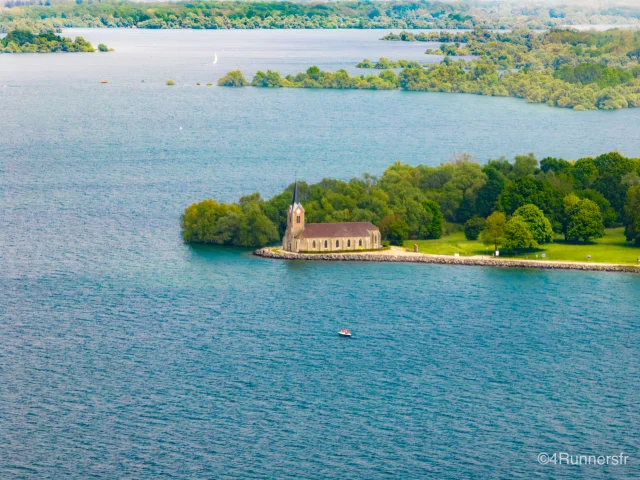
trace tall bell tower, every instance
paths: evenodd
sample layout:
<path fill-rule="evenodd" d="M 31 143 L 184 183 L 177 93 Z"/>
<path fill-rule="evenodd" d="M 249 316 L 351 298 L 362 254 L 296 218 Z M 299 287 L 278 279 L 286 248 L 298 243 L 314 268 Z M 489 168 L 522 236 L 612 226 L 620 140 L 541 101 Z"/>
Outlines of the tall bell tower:
<path fill-rule="evenodd" d="M 283 241 L 283 249 L 289 251 L 298 251 L 298 246 L 295 237 L 304 230 L 305 222 L 305 211 L 301 203 L 299 202 L 297 180 L 294 187 L 293 201 L 288 209 L 287 218 L 287 226 Z"/>
<path fill-rule="evenodd" d="M 304 229 L 305 219 L 305 212 L 303 207 L 298 198 L 298 191 L 297 180 L 294 187 L 294 192 L 293 199 L 292 203 L 289 208 L 288 225 L 291 225 L 291 232 L 293 237 L 299 234 Z"/>

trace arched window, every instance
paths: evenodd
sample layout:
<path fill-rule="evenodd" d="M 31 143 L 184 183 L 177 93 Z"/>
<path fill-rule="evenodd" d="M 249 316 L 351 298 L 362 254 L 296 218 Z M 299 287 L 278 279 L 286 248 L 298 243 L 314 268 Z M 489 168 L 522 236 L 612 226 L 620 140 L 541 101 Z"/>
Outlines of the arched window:
<path fill-rule="evenodd" d="M 359 246 L 362 247 L 362 239 L 360 239 L 359 242 Z"/>
<path fill-rule="evenodd" d="M 339 247 L 339 240 L 336 240 L 336 247 Z"/>
<path fill-rule="evenodd" d="M 302 217 L 298 216 L 296 218 L 296 223 L 300 224 L 298 223 L 300 223 L 300 218 Z"/>
<path fill-rule="evenodd" d="M 351 241 L 349 240 L 348 239 L 347 247 L 350 247 L 351 245 Z"/>
<path fill-rule="evenodd" d="M 324 246 L 324 248 L 328 248 L 328 243 L 325 239 Z"/>
<path fill-rule="evenodd" d="M 317 242 L 313 241 L 313 246 L 314 250 L 316 247 L 316 243 Z"/>

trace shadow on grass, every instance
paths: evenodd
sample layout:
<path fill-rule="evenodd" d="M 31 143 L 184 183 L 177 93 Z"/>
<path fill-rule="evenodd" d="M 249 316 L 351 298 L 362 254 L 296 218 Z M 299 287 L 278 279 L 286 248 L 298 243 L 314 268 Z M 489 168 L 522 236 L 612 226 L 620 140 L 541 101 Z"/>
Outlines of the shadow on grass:
<path fill-rule="evenodd" d="M 556 239 L 551 243 L 554 244 L 564 245 L 571 246 L 587 246 L 608 245 L 612 245 L 608 243 L 600 243 L 593 241 L 589 241 L 585 242 L 568 240 L 560 239 Z"/>

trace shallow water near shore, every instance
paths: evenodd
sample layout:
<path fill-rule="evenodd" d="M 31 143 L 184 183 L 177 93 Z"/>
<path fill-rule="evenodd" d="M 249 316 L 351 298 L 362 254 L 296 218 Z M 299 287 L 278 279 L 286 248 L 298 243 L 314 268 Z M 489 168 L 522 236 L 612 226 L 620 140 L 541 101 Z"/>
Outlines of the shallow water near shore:
<path fill-rule="evenodd" d="M 282 262 L 252 257 L 249 250 L 185 245 L 180 240 L 179 215 L 187 204 L 209 196 L 228 202 L 256 190 L 269 197 L 297 177 L 316 181 L 326 176 L 346 179 L 367 171 L 377 175 L 394 160 L 435 165 L 464 150 L 480 159 L 528 152 L 572 158 L 617 149 L 628 155 L 640 155 L 639 110 L 579 113 L 505 99 L 460 95 L 381 92 L 233 89 L 194 86 L 234 68 L 300 71 L 312 62 L 329 69 L 368 57 L 412 58 L 397 43 L 377 56 L 376 32 L 166 32 L 103 30 L 81 32 L 87 39 L 117 48 L 113 54 L 0 56 L 0 100 L 4 120 L 0 137 L 0 343 L 0 478 L 130 477 L 159 478 L 638 478 L 640 407 L 640 326 L 638 322 L 640 279 L 636 275 L 401 264 Z M 630 465 L 574 467 L 538 464 L 538 453 L 631 455 Z M 229 64 L 214 39 L 243 54 Z M 302 51 L 297 58 L 278 55 L 273 49 Z M 220 70 L 208 66 L 212 51 L 218 51 Z M 338 338 L 340 328 L 350 328 L 355 338 Z M 180 81 L 176 88 L 163 86 L 168 76 Z"/>

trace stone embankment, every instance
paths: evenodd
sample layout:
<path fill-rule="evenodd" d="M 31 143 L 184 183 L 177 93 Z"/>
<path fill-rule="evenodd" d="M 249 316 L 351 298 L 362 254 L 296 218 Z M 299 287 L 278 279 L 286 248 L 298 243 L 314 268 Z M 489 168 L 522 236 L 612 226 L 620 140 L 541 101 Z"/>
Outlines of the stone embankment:
<path fill-rule="evenodd" d="M 393 253 L 346 253 L 308 254 L 298 254 L 271 248 L 262 248 L 252 253 L 255 255 L 272 259 L 296 260 L 331 261 L 354 261 L 387 262 L 417 263 L 451 265 L 458 265 L 507 268 L 529 268 L 563 270 L 572 270 L 608 272 L 640 273 L 640 267 L 615 264 L 602 264 L 578 262 L 565 262 L 526 260 L 510 260 L 491 257 L 456 257 L 441 255 L 417 254 Z"/>

